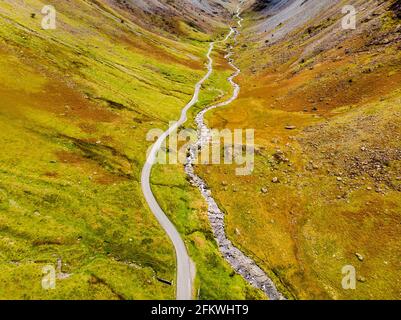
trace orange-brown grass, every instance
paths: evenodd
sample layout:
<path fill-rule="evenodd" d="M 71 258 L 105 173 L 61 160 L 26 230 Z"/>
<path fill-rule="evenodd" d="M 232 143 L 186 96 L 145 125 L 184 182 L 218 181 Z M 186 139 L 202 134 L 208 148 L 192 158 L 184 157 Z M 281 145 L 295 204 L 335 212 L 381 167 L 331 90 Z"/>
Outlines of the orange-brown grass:
<path fill-rule="evenodd" d="M 272 277 L 288 297 L 304 299 L 398 299 L 401 293 L 399 262 L 401 255 L 400 237 L 401 229 L 399 222 L 401 210 L 400 183 L 400 161 L 392 152 L 400 148 L 400 107 L 401 87 L 400 54 L 393 46 L 373 54 L 369 52 L 347 55 L 336 49 L 321 56 L 313 57 L 316 61 L 305 67 L 302 62 L 293 59 L 288 63 L 252 73 L 247 67 L 240 79 L 242 90 L 239 99 L 228 107 L 214 111 L 208 116 L 209 126 L 216 128 L 254 128 L 257 150 L 254 174 L 246 177 L 237 177 L 232 166 L 200 166 L 196 169 L 207 181 L 220 205 L 226 212 L 227 230 L 231 239 L 258 262 Z M 370 160 L 377 156 L 364 154 L 363 146 L 391 158 L 387 167 L 377 176 L 367 169 L 350 175 L 349 167 L 357 163 L 356 159 Z M 352 265 L 356 268 L 358 281 L 356 290 L 343 290 L 342 285 L 342 267 Z M 274 155 L 279 150 L 283 151 L 289 162 L 280 162 Z M 363 261 L 358 260 L 356 252 L 364 257 Z M 288 125 L 295 126 L 294 130 L 285 129 Z M 279 183 L 271 182 L 274 177 L 279 178 Z M 360 42 L 350 43 L 359 48 Z M 267 192 L 260 192 L 265 187 Z M 267 52 L 266 59 L 271 58 Z"/>

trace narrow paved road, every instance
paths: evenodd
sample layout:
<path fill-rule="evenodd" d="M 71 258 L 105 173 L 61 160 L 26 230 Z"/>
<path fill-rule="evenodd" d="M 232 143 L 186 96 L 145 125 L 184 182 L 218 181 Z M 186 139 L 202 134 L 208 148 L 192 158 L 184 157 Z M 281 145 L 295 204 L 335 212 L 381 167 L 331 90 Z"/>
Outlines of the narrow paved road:
<path fill-rule="evenodd" d="M 211 56 L 214 48 L 215 42 L 211 42 L 206 56 L 208 60 L 207 68 L 207 72 L 203 78 L 195 85 L 193 97 L 189 103 L 182 109 L 180 119 L 160 136 L 152 147 L 142 171 L 141 180 L 141 185 L 144 196 L 151 210 L 171 240 L 175 248 L 177 269 L 176 272 L 176 300 L 191 300 L 193 297 L 193 279 L 195 275 L 195 267 L 188 254 L 185 244 L 176 228 L 168 218 L 159 205 L 151 189 L 150 178 L 153 165 L 156 163 L 157 155 L 167 138 L 182 125 L 187 121 L 187 111 L 199 101 L 199 95 L 202 85 L 211 75 L 213 71 L 213 60 Z M 225 38 L 218 42 L 226 42 L 236 31 L 231 27 L 229 32 Z M 238 9 L 237 16 L 239 19 L 239 26 L 241 26 L 241 20 L 239 16 L 240 9 Z M 235 89 L 236 95 L 239 93 L 239 87 Z M 234 75 L 231 79 L 235 77 Z"/>
<path fill-rule="evenodd" d="M 209 78 L 213 71 L 213 60 L 211 54 L 214 48 L 214 43 L 211 43 L 207 55 L 208 63 L 206 75 L 196 84 L 192 99 L 182 110 L 180 119 L 159 137 L 152 147 L 142 171 L 141 180 L 142 191 L 151 210 L 171 240 L 175 248 L 177 268 L 176 285 L 176 300 L 191 300 L 193 296 L 193 278 L 195 271 L 192 269 L 194 265 L 190 259 L 185 244 L 176 228 L 168 218 L 159 205 L 151 189 L 150 180 L 151 172 L 152 168 L 156 161 L 158 153 L 167 137 L 179 127 L 187 121 L 187 111 L 199 101 L 199 94 L 203 83 Z"/>

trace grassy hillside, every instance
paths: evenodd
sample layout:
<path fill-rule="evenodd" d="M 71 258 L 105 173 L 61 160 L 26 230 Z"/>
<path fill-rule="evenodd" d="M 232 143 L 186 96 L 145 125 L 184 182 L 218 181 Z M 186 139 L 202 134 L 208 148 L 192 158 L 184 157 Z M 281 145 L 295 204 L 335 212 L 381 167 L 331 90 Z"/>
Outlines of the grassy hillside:
<path fill-rule="evenodd" d="M 150 142 L 146 141 L 146 134 L 150 128 L 166 128 L 169 121 L 177 118 L 181 109 L 191 97 L 193 86 L 205 72 L 204 63 L 209 41 L 213 35 L 200 31 L 205 28 L 178 21 L 181 32 L 169 34 L 166 30 L 153 30 L 141 27 L 134 23 L 136 14 L 110 1 L 17 1 L 8 0 L 0 2 L 0 124 L 1 128 L 0 187 L 0 299 L 174 299 L 174 287 L 159 282 L 157 278 L 173 281 L 175 277 L 175 260 L 172 246 L 149 210 L 142 196 L 139 181 L 141 168 Z M 53 4 L 57 10 L 57 30 L 41 30 L 41 9 L 46 4 Z M 57 268 L 56 290 L 42 290 L 42 268 L 49 264 Z M 212 274 L 204 298 L 215 297 Z M 208 24 L 208 29 L 220 33 L 223 23 Z M 216 265 L 224 265 L 222 258 L 214 257 Z M 228 292 L 223 297 L 241 297 Z M 245 283 L 234 280 L 241 287 Z M 225 267 L 226 275 L 231 272 Z"/>
<path fill-rule="evenodd" d="M 198 167 L 203 178 L 207 180 L 221 206 L 227 213 L 228 230 L 234 243 L 255 259 L 276 281 L 288 297 L 307 299 L 398 299 L 401 292 L 399 262 L 401 255 L 400 237 L 401 189 L 401 121 L 401 90 L 400 19 L 393 1 L 379 3 L 371 1 L 362 6 L 362 2 L 355 1 L 358 11 L 358 28 L 347 32 L 341 29 L 341 1 L 316 16 L 308 18 L 302 26 L 294 28 L 276 42 L 267 41 L 266 36 L 276 32 L 254 28 L 267 18 L 260 13 L 248 13 L 242 39 L 243 44 L 237 55 L 244 70 L 240 80 L 242 91 L 239 99 L 230 106 L 212 112 L 208 117 L 210 126 L 218 128 L 255 128 L 257 151 L 254 175 L 246 177 L 236 177 L 234 168 L 224 166 Z M 351 264 L 357 269 L 357 290 L 344 290 L 341 285 L 342 267 Z"/>
<path fill-rule="evenodd" d="M 156 196 L 163 209 L 183 236 L 188 246 L 190 255 L 196 264 L 197 272 L 195 286 L 198 299 L 234 299 L 239 300 L 248 299 L 252 300 L 259 299 L 267 299 L 263 293 L 247 284 L 242 277 L 234 272 L 231 267 L 222 257 L 213 235 L 208 217 L 207 205 L 197 189 L 190 185 L 181 163 L 177 165 L 160 165 L 155 168 L 152 182 Z M 232 89 L 226 78 L 233 72 L 225 62 L 224 56 L 226 53 L 224 45 L 216 45 L 216 53 L 213 57 L 215 70 L 209 80 L 204 84 L 199 103 L 190 111 L 190 119 L 194 119 L 195 115 L 203 108 L 215 102 L 222 101 L 231 95 Z M 185 128 L 195 128 L 194 120 L 189 120 Z"/>

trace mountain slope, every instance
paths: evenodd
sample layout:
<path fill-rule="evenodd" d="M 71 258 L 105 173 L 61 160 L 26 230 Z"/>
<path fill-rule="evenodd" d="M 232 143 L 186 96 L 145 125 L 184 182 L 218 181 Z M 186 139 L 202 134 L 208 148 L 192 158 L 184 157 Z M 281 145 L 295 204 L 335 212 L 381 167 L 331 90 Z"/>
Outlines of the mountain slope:
<path fill-rule="evenodd" d="M 191 97 L 194 85 L 205 73 L 204 62 L 210 40 L 226 30 L 224 17 L 230 15 L 220 6 L 213 7 L 220 14 L 208 13 L 213 8 L 188 1 L 146 2 L 153 5 L 139 7 L 140 1 L 124 4 L 118 1 L 43 1 L 33 0 L 23 1 L 5 0 L 0 3 L 0 104 L 1 146 L 4 151 L 0 156 L 0 299 L 171 299 L 175 296 L 173 287 L 159 280 L 175 281 L 175 261 L 172 246 L 145 203 L 139 184 L 140 173 L 150 142 L 145 138 L 150 129 L 167 127 L 170 120 L 177 119 L 181 109 Z M 214 292 L 213 281 L 222 280 L 220 295 L 227 298 L 244 298 L 250 291 L 240 277 L 232 277 L 230 271 L 214 246 L 200 252 L 195 251 L 200 257 L 207 254 L 214 259 L 215 268 L 207 273 L 209 283 L 203 285 L 206 299 Z M 42 30 L 42 7 L 49 4 L 57 9 L 57 30 Z M 56 290 L 45 290 L 41 287 L 44 266 L 55 267 L 57 275 Z M 152 22 L 152 18 L 173 20 L 178 29 L 162 28 Z M 195 259 L 199 268 L 205 268 L 202 259 Z M 160 11 L 162 4 L 170 9 Z M 198 228 L 201 235 L 205 229 Z"/>
<path fill-rule="evenodd" d="M 139 180 L 147 149 L 153 142 L 146 137 L 153 128 L 167 129 L 169 121 L 178 119 L 181 110 L 191 98 L 195 84 L 205 73 L 205 55 L 212 39 L 223 39 L 238 1 L 211 0 L 77 0 L 73 1 L 5 0 L 0 3 L 0 143 L 3 151 L 0 157 L 0 299 L 174 299 L 175 263 L 173 248 L 143 199 Z M 196 171 L 208 183 L 219 206 L 226 214 L 227 233 L 234 244 L 261 266 L 286 297 L 298 299 L 398 299 L 401 292 L 399 265 L 400 258 L 401 126 L 401 28 L 400 1 L 348 0 L 358 11 L 356 30 L 342 30 L 341 25 L 343 1 L 309 0 L 258 0 L 246 2 L 244 27 L 235 50 L 235 61 L 241 68 L 239 99 L 229 106 L 212 111 L 207 116 L 209 127 L 225 129 L 254 128 L 256 137 L 255 171 L 251 176 L 237 177 L 234 168 L 226 165 L 197 166 Z M 191 186 L 181 165 L 157 166 L 152 173 L 152 189 L 160 205 L 180 232 L 197 269 L 195 297 L 202 299 L 264 299 L 263 295 L 238 276 L 221 256 L 208 220 L 207 207 L 197 189 Z M 202 87 L 199 103 L 190 111 L 191 115 L 232 93 L 227 78 L 233 71 L 226 63 L 226 44 L 217 43 L 213 54 L 215 71 Z M 49 4 L 57 9 L 57 29 L 42 30 L 42 7 Z M 356 290 L 344 290 L 342 268 L 350 265 L 357 270 Z M 41 286 L 48 267 L 56 270 L 56 289 L 47 291 Z"/>
<path fill-rule="evenodd" d="M 229 10 L 233 8 L 233 4 L 229 2 L 219 0 L 207 1 L 202 1 L 196 0 L 192 1 L 184 0 L 174 1 L 158 0 L 142 1 L 132 0 L 128 1 L 112 0 L 106 2 L 111 6 L 120 9 L 122 14 L 128 17 L 137 24 L 145 28 L 159 32 L 162 30 L 166 31 L 165 36 L 178 35 L 183 34 L 182 25 L 183 22 L 188 27 L 205 32 L 211 31 L 217 27 L 226 28 L 223 24 L 223 20 L 229 18 Z"/>
<path fill-rule="evenodd" d="M 343 30 L 341 26 L 343 1 L 255 1 L 247 11 L 241 49 L 237 54 L 243 73 L 240 81 L 242 90 L 239 100 L 229 107 L 218 110 L 208 117 L 210 126 L 218 128 L 255 128 L 257 151 L 254 175 L 247 177 L 237 177 L 233 168 L 229 170 L 224 166 L 213 166 L 199 169 L 227 215 L 228 230 L 234 243 L 253 256 L 276 281 L 286 287 L 288 296 L 303 299 L 398 299 L 401 289 L 398 260 L 401 256 L 399 219 L 401 210 L 400 144 L 401 68 L 401 21 L 398 13 L 399 1 L 349 1 L 357 10 L 357 30 Z M 342 285 L 342 268 L 348 265 L 355 266 L 358 281 L 356 290 L 343 290 Z M 225 181 L 229 188 L 222 186 L 221 181 Z"/>

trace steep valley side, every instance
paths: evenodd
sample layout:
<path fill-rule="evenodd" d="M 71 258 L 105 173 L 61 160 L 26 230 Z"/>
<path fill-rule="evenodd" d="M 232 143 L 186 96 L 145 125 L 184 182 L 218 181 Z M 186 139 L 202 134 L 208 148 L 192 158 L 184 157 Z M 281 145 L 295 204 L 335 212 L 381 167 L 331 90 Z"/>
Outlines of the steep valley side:
<path fill-rule="evenodd" d="M 357 26 L 355 30 L 342 30 L 341 25 L 343 3 L 339 1 L 280 1 L 257 1 L 245 15 L 244 30 L 236 57 L 243 72 L 239 79 L 242 90 L 238 100 L 228 107 L 213 111 L 207 118 L 209 127 L 220 129 L 254 128 L 256 136 L 256 154 L 254 175 L 246 177 L 235 176 L 235 167 L 219 166 L 200 166 L 197 172 L 206 180 L 220 206 L 226 213 L 226 222 L 231 241 L 254 259 L 278 283 L 283 283 L 288 296 L 303 299 L 397 299 L 401 291 L 399 264 L 401 253 L 400 239 L 401 187 L 400 167 L 401 103 L 401 21 L 396 11 L 397 1 L 349 1 L 357 9 Z M 342 286 L 342 268 L 348 265 L 355 267 L 357 275 L 357 290 L 344 290 Z"/>

